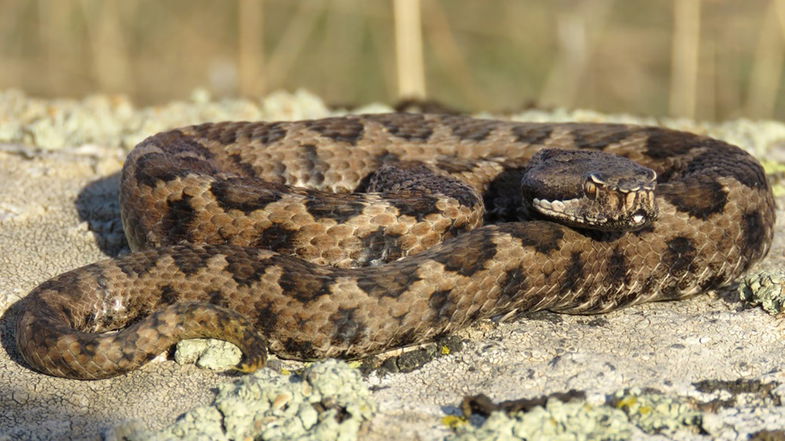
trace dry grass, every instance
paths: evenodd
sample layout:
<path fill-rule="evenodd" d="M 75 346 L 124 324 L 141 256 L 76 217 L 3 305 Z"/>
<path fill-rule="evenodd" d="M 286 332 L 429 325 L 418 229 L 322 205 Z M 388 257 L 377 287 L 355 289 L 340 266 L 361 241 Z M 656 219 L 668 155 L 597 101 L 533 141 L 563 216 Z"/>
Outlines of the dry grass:
<path fill-rule="evenodd" d="M 604 111 L 719 119 L 742 116 L 784 119 L 783 64 L 785 57 L 785 0 L 687 0 L 625 1 L 603 0 L 299 0 L 129 0 L 122 2 L 91 0 L 0 0 L 0 88 L 15 87 L 42 96 L 80 96 L 94 92 L 127 93 L 140 103 L 153 103 L 186 96 L 196 87 L 205 87 L 218 96 L 257 96 L 273 90 L 305 87 L 335 104 L 360 104 L 372 101 L 393 101 L 403 96 L 429 97 L 468 110 L 514 110 L 528 105 L 586 107 Z"/>

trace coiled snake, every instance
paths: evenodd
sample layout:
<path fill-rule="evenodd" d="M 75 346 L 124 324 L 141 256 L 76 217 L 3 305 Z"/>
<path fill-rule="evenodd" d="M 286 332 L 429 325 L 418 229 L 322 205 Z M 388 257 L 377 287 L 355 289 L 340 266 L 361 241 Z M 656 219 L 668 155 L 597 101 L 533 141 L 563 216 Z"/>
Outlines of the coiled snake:
<path fill-rule="evenodd" d="M 486 317 L 542 309 L 575 313 L 597 313 L 640 302 L 681 298 L 728 283 L 769 251 L 774 225 L 774 200 L 760 164 L 743 150 L 712 138 L 660 128 L 610 124 L 520 123 L 426 114 L 381 114 L 293 122 L 204 124 L 161 133 L 144 140 L 130 153 L 123 170 L 121 189 L 122 221 L 133 253 L 65 273 L 38 286 L 27 298 L 16 328 L 17 345 L 27 363 L 40 372 L 63 377 L 89 379 L 110 377 L 136 369 L 183 338 L 216 337 L 239 345 L 244 355 L 239 370 L 252 371 L 263 365 L 267 350 L 289 358 L 356 357 L 423 341 Z"/>

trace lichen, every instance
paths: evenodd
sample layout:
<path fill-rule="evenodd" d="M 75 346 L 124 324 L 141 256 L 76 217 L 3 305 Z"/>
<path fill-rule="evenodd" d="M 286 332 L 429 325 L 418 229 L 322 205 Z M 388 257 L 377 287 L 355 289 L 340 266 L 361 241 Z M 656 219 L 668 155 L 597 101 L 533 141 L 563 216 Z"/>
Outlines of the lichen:
<path fill-rule="evenodd" d="M 480 427 L 468 425 L 460 426 L 454 440 L 459 441 L 488 440 L 522 440 L 533 441 L 548 440 L 567 441 L 590 440 L 627 440 L 632 436 L 634 428 L 622 411 L 606 405 L 593 405 L 583 400 L 576 400 L 565 403 L 557 399 L 549 399 L 545 407 L 538 406 L 526 412 L 517 412 L 509 416 L 503 412 L 493 412 Z"/>
<path fill-rule="evenodd" d="M 174 358 L 177 363 L 181 364 L 194 363 L 199 367 L 222 371 L 230 369 L 235 366 L 240 362 L 242 353 L 238 347 L 232 344 L 221 340 L 211 339 L 191 339 L 178 342 L 176 346 Z"/>
<path fill-rule="evenodd" d="M 620 391 L 607 397 L 605 404 L 593 404 L 585 399 L 573 399 L 566 402 L 555 398 L 549 398 L 545 406 L 536 406 L 525 412 L 515 412 L 509 414 L 495 410 L 487 419 L 478 422 L 474 415 L 469 419 L 476 424 L 450 424 L 456 431 L 455 441 L 484 440 L 624 440 L 642 432 L 647 434 L 672 436 L 680 432 L 700 433 L 703 414 L 686 398 L 672 397 L 650 390 L 631 389 Z"/>
<path fill-rule="evenodd" d="M 0 142 L 6 143 L 32 145 L 43 150 L 53 150 L 87 144 L 95 144 L 123 146 L 127 151 L 147 136 L 171 128 L 208 121 L 234 120 L 297 119 L 324 117 L 331 113 L 319 97 L 302 90 L 293 93 L 275 92 L 259 101 L 246 99 L 214 100 L 204 91 L 196 90 L 189 100 L 176 101 L 158 106 L 138 108 L 126 97 L 121 95 L 93 95 L 80 100 L 66 99 L 45 100 L 29 97 L 17 90 L 0 91 Z"/>
<path fill-rule="evenodd" d="M 286 376 L 274 373 L 267 369 L 245 377 L 234 383 L 221 386 L 212 405 L 196 408 L 183 415 L 172 425 L 158 432 L 149 432 L 138 430 L 129 430 L 129 426 L 120 426 L 109 433 L 107 438 L 122 438 L 134 441 L 165 440 L 243 440 L 247 439 L 266 440 L 337 440 L 348 441 L 357 439 L 361 424 L 371 418 L 376 411 L 376 406 L 358 371 L 349 367 L 343 362 L 329 360 L 308 366 L 301 375 Z"/>
<path fill-rule="evenodd" d="M 612 403 L 615 407 L 625 412 L 631 422 L 644 432 L 651 434 L 672 434 L 680 430 L 687 430 L 698 432 L 702 421 L 702 413 L 684 399 L 676 397 L 671 397 L 655 391 L 642 391 L 637 388 L 618 392 L 613 396 Z"/>
<path fill-rule="evenodd" d="M 768 273 L 764 272 L 750 275 L 744 278 L 739 285 L 739 293 L 741 300 L 745 301 L 754 306 L 760 306 L 770 314 L 774 315 L 782 313 L 785 309 L 785 273 L 781 272 L 776 272 Z"/>

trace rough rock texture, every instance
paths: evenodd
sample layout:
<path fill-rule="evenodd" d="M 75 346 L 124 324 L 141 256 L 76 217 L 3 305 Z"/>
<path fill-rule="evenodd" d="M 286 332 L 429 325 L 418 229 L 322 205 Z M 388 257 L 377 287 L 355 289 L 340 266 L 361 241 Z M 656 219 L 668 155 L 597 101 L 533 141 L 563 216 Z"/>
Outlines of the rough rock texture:
<path fill-rule="evenodd" d="M 0 182 L 5 184 L 0 195 L 0 312 L 0 342 L 0 439 L 98 439 L 114 426 L 132 424 L 151 430 L 163 429 L 188 410 L 211 403 L 216 397 L 215 388 L 238 378 L 170 361 L 152 363 L 140 370 L 112 380 L 86 382 L 49 378 L 21 366 L 11 329 L 17 313 L 14 303 L 41 282 L 57 274 L 120 252 L 124 247 L 117 206 L 117 174 L 127 150 L 142 137 L 159 130 L 200 121 L 232 119 L 296 119 L 325 116 L 330 113 L 318 99 L 307 94 L 278 94 L 259 102 L 243 101 L 214 102 L 197 95 L 192 101 L 138 110 L 121 98 L 95 97 L 81 102 L 32 100 L 17 92 L 0 92 Z M 785 384 L 785 321 L 740 301 L 734 288 L 680 302 L 643 305 L 600 316 L 575 316 L 541 313 L 498 324 L 485 322 L 459 334 L 468 339 L 462 351 L 436 359 L 415 372 L 382 376 L 373 373 L 365 380 L 380 410 L 365 428 L 364 439 L 387 439 L 394 432 L 402 439 L 441 439 L 454 433 L 442 419 L 458 412 L 462 396 L 483 393 L 495 400 L 508 400 L 576 389 L 586 391 L 591 403 L 603 402 L 610 395 L 630 387 L 651 388 L 672 397 L 692 397 L 720 403 L 703 415 L 703 434 L 687 431 L 678 432 L 678 439 L 746 439 L 748 434 L 785 429 L 785 412 L 780 385 L 766 394 L 750 393 L 739 400 L 736 379 L 761 384 Z M 712 135 L 742 146 L 770 163 L 773 174 L 781 174 L 774 164 L 785 161 L 785 125 L 773 122 L 735 121 L 717 125 L 700 125 L 687 121 L 605 116 L 591 112 L 533 112 L 513 116 L 522 120 L 567 120 L 657 123 Z M 785 214 L 780 211 L 772 252 L 756 269 L 765 271 L 783 267 Z M 290 370 L 302 365 L 284 363 Z M 641 433 L 642 438 L 661 436 Z"/>

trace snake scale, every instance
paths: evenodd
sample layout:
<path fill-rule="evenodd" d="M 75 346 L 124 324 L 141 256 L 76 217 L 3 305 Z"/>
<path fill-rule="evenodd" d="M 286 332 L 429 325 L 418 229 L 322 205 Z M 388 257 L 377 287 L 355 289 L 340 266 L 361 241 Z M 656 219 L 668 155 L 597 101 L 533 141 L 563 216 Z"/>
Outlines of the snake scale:
<path fill-rule="evenodd" d="M 484 318 L 542 309 L 572 313 L 598 313 L 641 302 L 683 298 L 730 282 L 769 252 L 775 218 L 773 197 L 760 163 L 743 150 L 713 138 L 661 128 L 614 124 L 512 122 L 443 115 L 402 113 L 350 116 L 291 122 L 241 122 L 209 123 L 159 133 L 141 142 L 129 155 L 123 170 L 120 193 L 122 219 L 132 254 L 79 268 L 42 283 L 26 298 L 16 328 L 17 345 L 25 361 L 37 371 L 56 376 L 84 379 L 109 378 L 138 368 L 183 338 L 212 337 L 234 342 L 243 352 L 241 371 L 252 371 L 264 365 L 267 349 L 285 358 L 357 357 L 424 341 Z M 629 161 L 642 182 L 589 169 L 574 177 L 551 179 L 546 171 L 544 196 L 524 199 L 520 191 L 537 177 L 532 157 L 553 157 L 567 172 L 585 152 L 600 164 Z M 611 215 L 576 205 L 585 198 L 611 207 Z M 619 232 L 602 225 L 626 223 Z"/>

